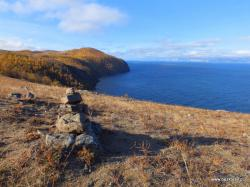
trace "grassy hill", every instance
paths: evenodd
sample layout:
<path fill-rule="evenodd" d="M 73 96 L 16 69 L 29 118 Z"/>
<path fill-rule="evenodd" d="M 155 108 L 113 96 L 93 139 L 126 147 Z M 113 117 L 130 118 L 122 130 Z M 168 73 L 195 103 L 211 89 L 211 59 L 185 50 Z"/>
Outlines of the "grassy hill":
<path fill-rule="evenodd" d="M 36 129 L 46 129 L 51 132 L 56 131 L 54 126 L 57 116 L 57 109 L 60 98 L 64 95 L 66 88 L 36 84 L 6 77 L 0 75 L 0 182 L 0 186 L 144 186 L 228 186 L 239 187 L 248 186 L 250 182 L 249 172 L 250 168 L 249 156 L 250 128 L 250 115 L 230 112 L 205 110 L 185 107 L 159 104 L 134 100 L 129 98 L 108 96 L 88 91 L 81 91 L 85 103 L 89 106 L 91 121 L 100 124 L 104 130 L 101 137 L 101 143 L 104 149 L 103 155 L 93 164 L 92 173 L 84 174 L 84 169 L 79 156 L 66 160 L 58 165 L 56 157 L 51 152 L 38 148 L 43 139 L 36 135 Z M 9 92 L 20 92 L 25 85 L 39 97 L 35 103 L 18 104 L 5 98 Z"/>
<path fill-rule="evenodd" d="M 76 87 L 83 89 L 93 89 L 98 81 L 100 77 L 111 75 L 119 73 L 123 73 L 129 71 L 129 68 L 125 61 L 106 54 L 102 52 L 92 48 L 84 48 L 67 51 L 5 51 L 0 51 L 0 74 L 15 78 L 24 79 L 33 82 L 41 83 L 51 85 L 60 85 Z"/>

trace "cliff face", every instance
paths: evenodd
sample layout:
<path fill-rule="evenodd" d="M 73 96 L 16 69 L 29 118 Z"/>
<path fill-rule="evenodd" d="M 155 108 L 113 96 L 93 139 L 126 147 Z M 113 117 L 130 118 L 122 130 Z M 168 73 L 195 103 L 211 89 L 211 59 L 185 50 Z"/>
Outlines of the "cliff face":
<path fill-rule="evenodd" d="M 77 87 L 83 89 L 93 89 L 98 81 L 100 77 L 111 75 L 119 73 L 124 73 L 129 71 L 129 68 L 126 62 L 121 59 L 114 57 L 92 48 L 83 48 L 67 51 L 16 51 L 18 52 L 10 51 L 0 51 L 0 72 L 1 74 L 15 78 L 24 79 L 33 82 L 41 83 L 51 85 L 60 85 Z"/>

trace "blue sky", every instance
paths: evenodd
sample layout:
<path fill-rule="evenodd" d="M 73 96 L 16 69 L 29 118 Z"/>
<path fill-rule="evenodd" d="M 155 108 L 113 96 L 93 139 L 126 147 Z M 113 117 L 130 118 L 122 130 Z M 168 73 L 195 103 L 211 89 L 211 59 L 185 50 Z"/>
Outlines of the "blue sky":
<path fill-rule="evenodd" d="M 134 0 L 23 0 L 0 0 L 0 48 L 12 50 L 28 49 L 39 50 L 47 49 L 62 50 L 84 47 L 93 47 L 118 56 L 128 60 L 134 59 L 145 60 L 157 60 L 206 59 L 222 57 L 250 57 L 250 0 L 244 0 Z"/>

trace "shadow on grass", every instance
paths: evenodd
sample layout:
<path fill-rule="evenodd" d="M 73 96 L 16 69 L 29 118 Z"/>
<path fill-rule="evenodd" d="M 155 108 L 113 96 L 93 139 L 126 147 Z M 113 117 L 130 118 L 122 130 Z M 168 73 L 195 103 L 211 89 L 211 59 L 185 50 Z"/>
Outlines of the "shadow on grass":
<path fill-rule="evenodd" d="M 126 156 L 139 155 L 143 155 L 143 148 L 147 149 L 149 152 L 149 154 L 156 154 L 162 149 L 167 146 L 164 142 L 164 141 L 150 137 L 150 136 L 142 134 L 131 134 L 123 131 L 117 130 L 112 130 L 104 129 L 100 137 L 100 140 L 103 147 L 105 156 Z"/>
<path fill-rule="evenodd" d="M 194 146 L 205 145 L 223 144 L 229 144 L 235 142 L 234 140 L 223 138 L 210 137 L 200 136 L 182 135 L 175 135 L 173 136 L 169 136 L 171 137 L 167 140 L 168 144 L 175 141 L 186 142 L 184 143 L 190 144 Z"/>
<path fill-rule="evenodd" d="M 171 136 L 165 139 L 161 139 L 153 138 L 147 135 L 143 134 L 132 134 L 122 131 L 118 130 L 114 130 L 104 129 L 101 134 L 100 139 L 102 145 L 104 149 L 104 155 L 108 157 L 123 157 L 135 155 L 139 156 L 143 154 L 143 147 L 149 150 L 149 154 L 154 155 L 160 152 L 160 150 L 169 147 L 172 142 L 177 141 L 184 142 L 190 145 L 195 146 L 203 145 L 226 144 L 230 144 L 236 141 L 228 139 L 223 138 L 209 137 L 202 136 L 180 135 Z"/>

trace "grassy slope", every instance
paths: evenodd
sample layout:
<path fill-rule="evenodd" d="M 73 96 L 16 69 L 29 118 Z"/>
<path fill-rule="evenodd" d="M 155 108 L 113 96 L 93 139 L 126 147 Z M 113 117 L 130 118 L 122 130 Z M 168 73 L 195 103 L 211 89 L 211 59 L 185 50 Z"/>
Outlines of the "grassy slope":
<path fill-rule="evenodd" d="M 249 156 L 250 115 L 229 112 L 204 110 L 178 106 L 165 105 L 139 101 L 124 98 L 101 95 L 86 91 L 82 95 L 86 104 L 90 107 L 92 120 L 102 125 L 105 130 L 101 139 L 105 149 L 104 154 L 92 173 L 88 175 L 81 174 L 82 169 L 80 164 L 73 164 L 61 172 L 65 176 L 59 180 L 59 184 L 78 186 L 85 186 L 92 183 L 96 186 L 113 184 L 115 186 L 174 186 L 178 185 L 187 186 L 211 186 L 246 186 L 250 183 L 249 176 L 250 167 Z M 23 106 L 7 103 L 8 112 L 1 110 L 0 117 L 1 154 L 0 175 L 6 182 L 13 182 L 20 185 L 34 185 L 40 183 L 44 184 L 49 180 L 53 181 L 43 169 L 43 165 L 37 165 L 31 158 L 32 153 L 31 148 L 33 144 L 40 140 L 27 141 L 30 135 L 28 129 L 47 128 L 53 130 L 56 116 L 54 112 L 60 97 L 64 94 L 65 88 L 45 86 L 0 76 L 0 92 L 2 97 L 11 91 L 22 91 L 21 86 L 27 86 L 48 104 L 35 106 L 41 116 L 30 116 L 26 113 L 22 115 Z M 230 178 L 237 181 L 221 182 L 215 182 L 210 179 L 219 177 Z M 45 113 L 43 107 L 51 106 L 51 110 Z M 3 104 L 6 101 L 2 99 Z"/>
<path fill-rule="evenodd" d="M 0 51 L 0 73 L 11 77 L 24 79 L 29 81 L 34 82 L 42 83 L 52 85 L 62 85 L 78 87 L 82 89 L 92 89 L 95 85 L 100 77 L 110 75 L 117 73 L 122 73 L 128 71 L 128 67 L 126 63 L 122 60 L 106 54 L 100 51 L 90 48 L 82 48 L 73 50 L 60 52 L 56 51 L 40 51 L 35 52 L 29 51 L 19 51 L 15 52 L 7 51 Z"/>

